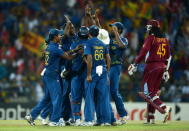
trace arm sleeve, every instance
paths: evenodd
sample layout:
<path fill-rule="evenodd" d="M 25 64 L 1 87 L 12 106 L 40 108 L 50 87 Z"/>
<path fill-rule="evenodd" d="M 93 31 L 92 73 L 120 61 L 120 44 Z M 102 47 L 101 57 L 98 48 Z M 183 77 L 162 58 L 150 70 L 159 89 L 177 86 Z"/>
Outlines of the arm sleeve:
<path fill-rule="evenodd" d="M 151 46 L 152 42 L 153 44 L 154 38 L 153 36 L 150 36 L 146 38 L 142 48 L 141 48 L 140 52 L 136 58 L 135 61 L 136 64 L 140 63 L 145 57 L 147 52 L 150 50 Z"/>
<path fill-rule="evenodd" d="M 89 43 L 88 43 L 84 45 L 84 55 L 87 55 L 92 54 L 91 49 L 91 47 Z"/>

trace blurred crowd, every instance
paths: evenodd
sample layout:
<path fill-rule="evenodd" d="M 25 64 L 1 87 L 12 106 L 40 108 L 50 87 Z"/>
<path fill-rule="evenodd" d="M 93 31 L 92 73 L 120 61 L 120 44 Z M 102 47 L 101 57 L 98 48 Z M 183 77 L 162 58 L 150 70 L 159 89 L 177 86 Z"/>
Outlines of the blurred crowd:
<path fill-rule="evenodd" d="M 84 10 L 87 2 L 92 9 L 98 8 L 102 11 L 99 17 L 102 27 L 108 30 L 109 29 L 108 24 L 114 21 L 120 21 L 124 24 L 125 28 L 123 35 L 128 38 L 129 44 L 128 48 L 125 53 L 125 62 L 123 66 L 123 70 L 120 83 L 120 90 L 124 101 L 140 101 L 140 100 L 136 93 L 140 88 L 142 75 L 142 71 L 138 71 L 134 76 L 130 77 L 127 72 L 128 65 L 133 62 L 133 60 L 139 51 L 143 43 L 145 36 L 145 25 L 149 19 L 158 19 L 161 23 L 162 30 L 166 35 L 170 42 L 173 59 L 170 70 L 171 74 L 171 78 L 168 83 L 162 83 L 161 90 L 162 88 L 162 94 L 161 96 L 164 101 L 175 102 L 189 102 L 189 0 L 87 0 L 89 1 L 81 0 L 65 0 L 61 1 L 57 0 L 14 0 L 7 2 L 0 2 L 0 101 L 5 103 L 12 102 L 19 102 L 38 101 L 43 95 L 43 86 L 41 81 L 40 74 L 44 64 L 39 56 L 25 48 L 19 39 L 22 34 L 26 32 L 32 32 L 44 37 L 47 35 L 49 29 L 53 27 L 59 28 L 64 25 L 65 21 L 64 14 L 67 14 L 77 30 L 80 26 L 84 15 Z"/>

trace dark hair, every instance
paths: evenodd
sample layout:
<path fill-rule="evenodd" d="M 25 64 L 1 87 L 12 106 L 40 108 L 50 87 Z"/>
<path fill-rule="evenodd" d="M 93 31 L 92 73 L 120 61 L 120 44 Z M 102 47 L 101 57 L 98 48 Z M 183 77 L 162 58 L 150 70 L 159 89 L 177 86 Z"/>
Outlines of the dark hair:
<path fill-rule="evenodd" d="M 155 37 L 162 38 L 166 36 L 161 32 L 160 28 L 152 26 L 151 30 L 149 32 L 150 36 L 152 34 L 154 34 Z"/>

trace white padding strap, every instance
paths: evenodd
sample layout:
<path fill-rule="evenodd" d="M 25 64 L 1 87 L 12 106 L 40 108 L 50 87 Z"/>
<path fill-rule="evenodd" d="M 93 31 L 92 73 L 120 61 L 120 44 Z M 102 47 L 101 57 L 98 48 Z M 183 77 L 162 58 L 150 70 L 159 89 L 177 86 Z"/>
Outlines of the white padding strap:
<path fill-rule="evenodd" d="M 156 101 L 154 100 L 159 99 L 159 96 L 154 96 L 152 99 L 152 101 Z"/>

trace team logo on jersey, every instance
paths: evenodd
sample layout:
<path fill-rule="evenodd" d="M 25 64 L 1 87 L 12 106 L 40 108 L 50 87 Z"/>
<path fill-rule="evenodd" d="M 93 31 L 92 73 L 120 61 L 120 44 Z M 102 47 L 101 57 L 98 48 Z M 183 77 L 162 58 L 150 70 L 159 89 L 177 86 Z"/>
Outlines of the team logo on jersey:
<path fill-rule="evenodd" d="M 116 46 L 110 46 L 111 51 L 112 50 L 115 50 L 116 48 Z"/>
<path fill-rule="evenodd" d="M 117 41 L 115 40 L 113 40 L 113 44 L 117 44 Z"/>

